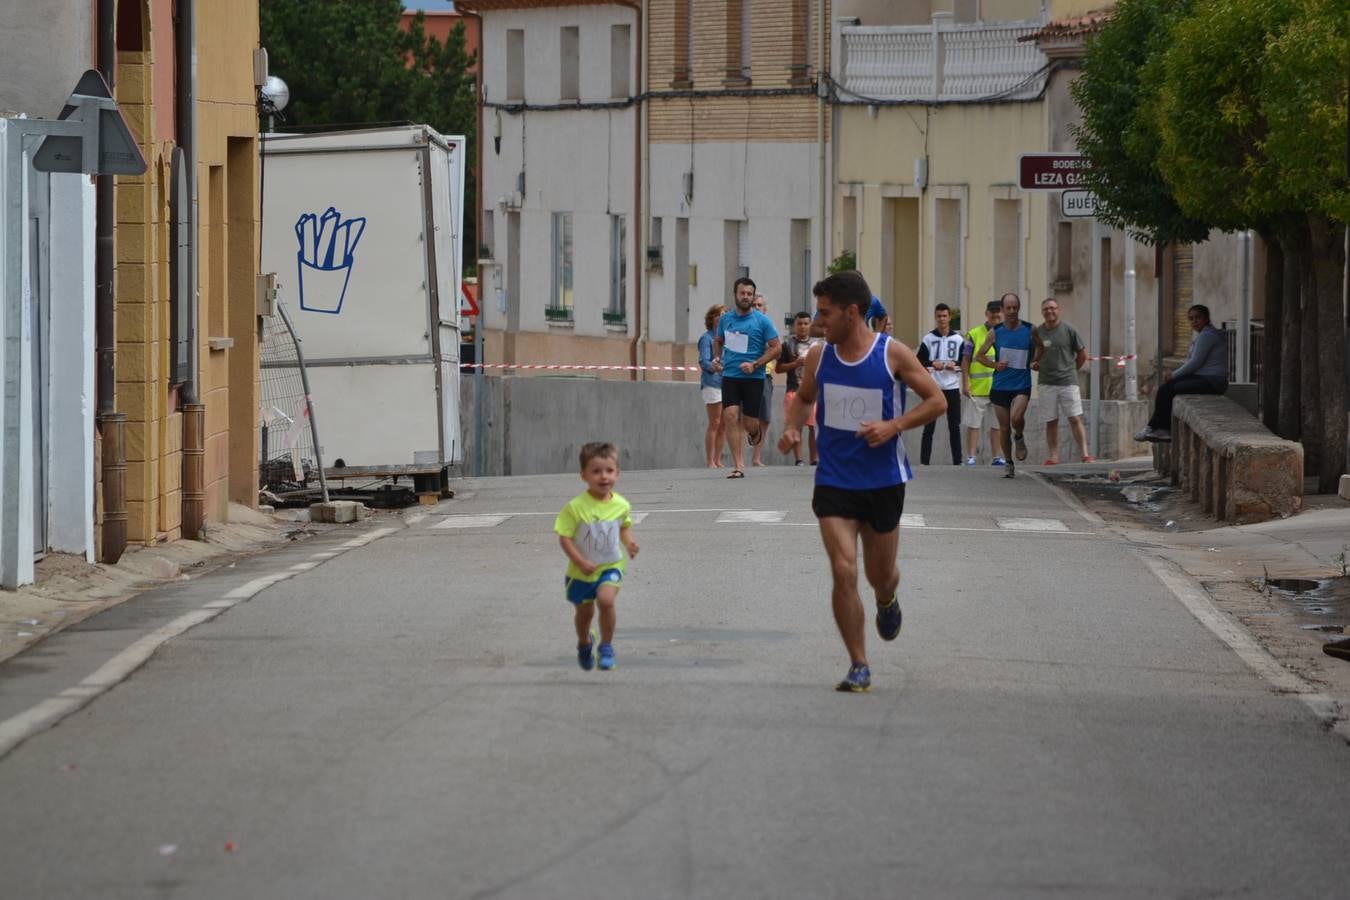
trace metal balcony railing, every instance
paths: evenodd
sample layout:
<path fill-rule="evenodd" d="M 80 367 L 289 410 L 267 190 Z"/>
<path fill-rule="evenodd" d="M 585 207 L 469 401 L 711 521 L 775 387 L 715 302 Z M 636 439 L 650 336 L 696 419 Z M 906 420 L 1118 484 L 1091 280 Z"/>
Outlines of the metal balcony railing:
<path fill-rule="evenodd" d="M 847 26 L 841 29 L 841 83 L 846 99 L 929 102 L 983 102 L 1036 99 L 1045 87 L 1049 62 L 1033 41 L 1018 41 L 1042 28 L 1042 22 L 951 25 L 948 15 L 938 14 L 929 26 Z"/>

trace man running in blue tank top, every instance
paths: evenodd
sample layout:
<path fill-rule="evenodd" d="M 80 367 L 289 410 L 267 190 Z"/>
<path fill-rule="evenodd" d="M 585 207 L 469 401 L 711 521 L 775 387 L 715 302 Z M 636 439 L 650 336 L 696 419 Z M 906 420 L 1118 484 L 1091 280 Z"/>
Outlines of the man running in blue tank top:
<path fill-rule="evenodd" d="M 797 392 L 777 447 L 785 454 L 801 443 L 800 429 L 815 406 L 819 457 L 812 503 L 831 566 L 833 614 L 852 664 L 837 690 L 857 693 L 870 689 L 871 675 L 865 649 L 865 614 L 857 586 L 858 544 L 861 539 L 864 573 L 875 594 L 877 628 L 883 640 L 894 640 L 901 629 L 901 612 L 897 597 L 900 575 L 896 560 L 906 483 L 913 475 L 899 436 L 904 430 L 919 427 L 943 415 L 947 403 L 939 387 L 909 348 L 884 333 L 872 333 L 865 318 L 872 294 L 862 274 L 852 271 L 833 274 L 813 286 L 819 321 L 828 343 L 815 345 L 808 352 Z M 923 402 L 906 413 L 903 389 L 907 385 Z"/>
<path fill-rule="evenodd" d="M 1000 430 L 1003 455 L 1007 461 L 1004 478 L 1015 478 L 1013 446 L 1017 447 L 1015 459 L 1021 462 L 1027 458 L 1027 449 L 1023 436 L 1026 409 L 1031 395 L 1031 370 L 1033 330 L 1029 323 L 1019 320 L 1020 300 L 1015 293 L 1007 293 L 1002 296 L 1003 321 L 989 332 L 983 344 L 976 352 L 975 359 L 981 364 L 995 369 L 990 394 L 990 402 L 994 407 Z"/>

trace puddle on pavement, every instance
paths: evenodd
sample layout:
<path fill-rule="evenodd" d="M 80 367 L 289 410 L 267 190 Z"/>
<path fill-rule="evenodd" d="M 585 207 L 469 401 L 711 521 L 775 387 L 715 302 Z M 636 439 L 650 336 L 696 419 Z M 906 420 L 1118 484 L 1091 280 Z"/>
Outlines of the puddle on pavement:
<path fill-rule="evenodd" d="M 1189 512 L 1183 503 L 1185 494 L 1175 495 L 1169 481 L 1150 471 L 1136 471 L 1106 475 L 1097 474 L 1068 476 L 1046 475 L 1052 480 L 1068 488 L 1079 497 L 1110 502 L 1136 514 L 1141 514 L 1156 527 L 1169 531 L 1189 530 Z M 1201 520 L 1195 524 L 1208 528 L 1209 522 Z"/>
<path fill-rule="evenodd" d="M 1350 621 L 1350 578 L 1340 577 L 1325 579 L 1297 578 L 1274 578 L 1266 582 L 1267 593 L 1290 608 L 1302 629 L 1330 634 L 1343 634 Z"/>

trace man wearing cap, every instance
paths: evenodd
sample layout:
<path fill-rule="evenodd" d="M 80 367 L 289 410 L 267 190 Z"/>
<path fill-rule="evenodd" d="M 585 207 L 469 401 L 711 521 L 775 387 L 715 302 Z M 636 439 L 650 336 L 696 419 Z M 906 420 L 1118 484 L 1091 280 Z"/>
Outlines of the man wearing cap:
<path fill-rule="evenodd" d="M 962 422 L 966 436 L 966 466 L 976 466 L 980 430 L 985 421 L 993 419 L 988 411 L 990 406 L 989 398 L 994 370 L 979 363 L 973 358 L 990 331 L 1002 322 L 1002 305 L 1000 300 L 991 300 L 986 306 L 984 323 L 969 330 L 963 348 L 963 365 L 961 369 L 961 390 L 965 400 L 962 409 Z M 1000 430 L 996 420 L 991 420 L 989 428 L 989 439 L 993 466 L 1003 466 L 1005 461 L 1000 448 Z"/>

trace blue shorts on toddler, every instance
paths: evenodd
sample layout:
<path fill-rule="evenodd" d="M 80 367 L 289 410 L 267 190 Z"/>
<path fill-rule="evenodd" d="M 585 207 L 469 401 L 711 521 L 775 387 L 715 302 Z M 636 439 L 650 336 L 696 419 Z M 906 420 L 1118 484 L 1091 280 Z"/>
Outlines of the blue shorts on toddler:
<path fill-rule="evenodd" d="M 622 570 L 616 567 L 599 570 L 595 579 L 590 581 L 577 578 L 565 577 L 564 582 L 566 599 L 575 606 L 594 601 L 598 587 L 609 582 L 621 587 L 622 579 Z"/>

